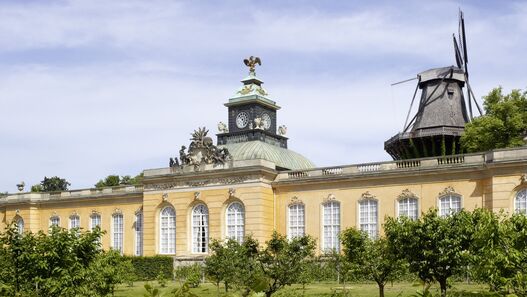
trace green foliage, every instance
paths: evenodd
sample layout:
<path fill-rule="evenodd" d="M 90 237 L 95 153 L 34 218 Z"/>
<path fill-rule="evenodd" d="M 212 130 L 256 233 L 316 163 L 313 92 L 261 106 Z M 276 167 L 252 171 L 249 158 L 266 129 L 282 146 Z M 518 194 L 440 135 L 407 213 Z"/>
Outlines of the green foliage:
<path fill-rule="evenodd" d="M 95 185 L 96 188 L 111 187 L 122 185 L 138 185 L 142 182 L 143 174 L 144 173 L 142 173 L 132 178 L 130 175 L 121 176 L 117 175 L 109 175 L 105 178 L 98 181 Z"/>
<path fill-rule="evenodd" d="M 69 186 L 72 185 L 65 179 L 56 176 L 52 177 L 49 178 L 45 177 L 44 178 L 40 183 L 41 189 L 39 189 L 43 192 L 52 192 L 63 191 L 67 191 Z"/>
<path fill-rule="evenodd" d="M 385 231 L 389 245 L 393 248 L 396 255 L 408 261 L 410 271 L 415 272 L 423 282 L 428 283 L 436 281 L 440 284 L 442 296 L 446 296 L 447 280 L 468 262 L 468 251 L 470 247 L 471 239 L 470 229 L 471 215 L 464 211 L 445 217 L 439 217 L 435 208 L 426 213 L 418 220 L 411 220 L 405 217 L 399 218 L 388 218 L 385 224 Z"/>
<path fill-rule="evenodd" d="M 307 260 L 313 257 L 315 246 L 315 242 L 310 236 L 297 237 L 290 240 L 274 231 L 271 238 L 267 243 L 266 248 L 261 252 L 258 261 L 259 261 L 264 275 L 268 280 L 268 286 L 264 293 L 268 297 L 283 287 L 298 282 L 299 277 L 304 266 Z"/>
<path fill-rule="evenodd" d="M 210 246 L 211 255 L 205 261 L 205 272 L 208 278 L 219 288 L 219 283 L 224 282 L 226 292 L 231 288 L 242 290 L 247 294 L 257 286 L 261 281 L 262 277 L 257 263 L 258 249 L 258 242 L 249 236 L 245 238 L 244 242 L 240 243 L 232 238 L 225 241 L 212 240 Z"/>
<path fill-rule="evenodd" d="M 140 256 L 126 257 L 125 255 L 125 259 L 130 260 L 133 266 L 136 277 L 137 280 L 148 281 L 157 279 L 158 275 L 162 274 L 165 279 L 171 279 L 173 274 L 173 261 L 172 257 L 167 256 L 163 256 L 139 257 Z"/>
<path fill-rule="evenodd" d="M 344 253 L 348 261 L 354 266 L 354 270 L 359 273 L 367 276 L 376 282 L 379 288 L 379 295 L 383 297 L 385 284 L 389 281 L 395 280 L 401 273 L 404 269 L 404 263 L 400 257 L 395 253 L 395 249 L 391 246 L 389 241 L 384 238 L 374 239 L 369 238 L 367 234 L 354 228 L 348 228 L 342 232 L 340 236 L 344 249 Z"/>
<path fill-rule="evenodd" d="M 125 259 L 118 251 L 110 250 L 110 251 L 101 253 L 90 266 L 88 275 L 90 276 L 90 285 L 91 289 L 101 296 L 114 295 L 116 285 L 126 282 L 134 278 L 133 269 L 134 269 L 130 261 Z"/>
<path fill-rule="evenodd" d="M 514 90 L 509 94 L 503 94 L 501 86 L 492 90 L 488 95 L 484 97 L 484 107 L 486 114 L 480 117 L 476 118 L 470 123 L 466 125 L 464 134 L 461 138 L 461 144 L 464 149 L 469 152 L 480 152 L 500 148 L 515 147 L 523 145 L 523 138 L 527 130 L 527 92 L 522 92 L 519 90 Z"/>
<path fill-rule="evenodd" d="M 198 295 L 194 294 L 191 292 L 190 291 L 190 287 L 189 283 L 185 282 L 180 288 L 177 288 L 172 291 L 172 292 L 174 295 L 174 297 L 198 297 Z"/>
<path fill-rule="evenodd" d="M 180 283 L 185 283 L 192 288 L 197 288 L 200 284 L 202 279 L 202 275 L 203 267 L 199 264 L 195 264 L 191 265 L 186 265 L 177 267 L 174 271 L 174 275 L 176 279 L 178 279 Z"/>
<path fill-rule="evenodd" d="M 144 286 L 144 287 L 147 292 L 142 296 L 147 297 L 159 297 L 161 292 L 160 291 L 158 288 L 153 287 L 150 283 L 146 283 Z"/>
<path fill-rule="evenodd" d="M 33 185 L 31 188 L 31 192 L 36 192 L 34 193 L 42 192 L 43 190 L 42 185 L 40 184 L 35 184 L 37 185 Z"/>

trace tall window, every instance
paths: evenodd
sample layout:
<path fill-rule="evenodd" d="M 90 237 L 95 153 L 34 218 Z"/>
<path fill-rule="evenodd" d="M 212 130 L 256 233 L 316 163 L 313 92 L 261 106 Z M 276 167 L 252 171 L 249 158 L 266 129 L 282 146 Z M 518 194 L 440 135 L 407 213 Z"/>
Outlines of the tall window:
<path fill-rule="evenodd" d="M 238 202 L 233 202 L 228 206 L 226 214 L 227 228 L 227 237 L 235 240 L 239 242 L 242 242 L 244 238 L 244 208 L 242 204 Z"/>
<path fill-rule="evenodd" d="M 98 225 L 100 228 L 101 222 L 101 218 L 100 214 L 94 213 L 93 215 L 92 213 L 90 220 L 90 229 L 92 230 L 96 228 Z"/>
<path fill-rule="evenodd" d="M 50 226 L 60 226 L 60 217 L 56 216 L 52 216 L 50 219 Z"/>
<path fill-rule="evenodd" d="M 124 230 L 123 214 L 117 213 L 112 216 L 112 248 L 118 251 L 122 254 L 123 252 Z"/>
<path fill-rule="evenodd" d="M 160 254 L 175 254 L 175 249 L 176 227 L 176 215 L 175 210 L 171 207 L 165 207 L 160 214 Z"/>
<path fill-rule="evenodd" d="M 142 212 L 138 212 L 137 214 L 136 212 L 135 232 L 135 255 L 138 256 L 142 256 L 143 252 L 143 216 Z"/>
<path fill-rule="evenodd" d="M 520 213 L 527 214 L 527 189 L 523 189 L 517 193 L 515 201 L 515 211 L 516 213 Z"/>
<path fill-rule="evenodd" d="M 335 201 L 324 203 L 323 208 L 323 246 L 325 251 L 330 251 L 332 250 L 339 251 L 339 243 L 340 221 L 340 204 Z"/>
<path fill-rule="evenodd" d="M 304 204 L 297 203 L 299 204 L 293 204 L 289 206 L 289 220 L 288 237 L 291 239 L 296 237 L 305 236 L 305 209 Z"/>
<path fill-rule="evenodd" d="M 77 215 L 71 215 L 69 219 L 69 229 L 80 228 L 80 217 Z"/>
<path fill-rule="evenodd" d="M 195 206 L 192 212 L 192 253 L 206 253 L 208 248 L 208 210 L 206 206 L 202 204 L 198 204 L 200 205 Z"/>
<path fill-rule="evenodd" d="M 17 219 L 15 220 L 17 231 L 19 234 L 23 234 L 24 230 L 24 221 L 21 217 L 17 217 Z"/>
<path fill-rule="evenodd" d="M 415 198 L 403 198 L 398 201 L 398 216 L 401 217 L 405 216 L 415 221 L 418 217 L 418 200 Z"/>
<path fill-rule="evenodd" d="M 459 212 L 461 209 L 461 198 L 459 195 L 453 194 L 447 194 L 449 195 L 442 196 L 440 199 L 440 216 L 446 216 Z"/>
<path fill-rule="evenodd" d="M 361 232 L 362 231 L 366 232 L 370 238 L 376 238 L 378 230 L 377 231 L 377 227 L 378 207 L 377 209 L 378 201 L 371 199 L 367 199 L 359 202 L 359 219 Z"/>

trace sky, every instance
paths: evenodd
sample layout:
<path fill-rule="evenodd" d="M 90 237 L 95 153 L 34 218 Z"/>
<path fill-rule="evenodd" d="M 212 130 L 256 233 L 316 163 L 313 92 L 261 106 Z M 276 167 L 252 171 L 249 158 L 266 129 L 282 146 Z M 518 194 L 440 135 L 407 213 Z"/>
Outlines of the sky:
<path fill-rule="evenodd" d="M 218 121 L 227 121 L 227 109 L 223 106 L 241 85 L 240 80 L 248 74 L 242 59 L 252 55 L 260 57 L 263 65 L 256 70 L 271 98 L 282 107 L 278 114 L 278 124 L 288 126 L 289 148 L 304 155 L 320 167 L 391 160 L 384 150 L 383 142 L 402 129 L 415 86 L 415 81 L 395 86 L 391 83 L 415 77 L 417 73 L 430 69 L 455 64 L 451 34 L 457 31 L 458 9 L 465 12 L 471 85 L 479 101 L 494 87 L 501 86 L 507 91 L 526 88 L 527 50 L 527 2 L 505 1 L 192 1 L 185 2 L 162 0 L 0 1 L 0 192 L 15 192 L 17 183 L 24 181 L 27 187 L 40 182 L 44 176 L 59 176 L 70 180 L 72 189 L 92 187 L 100 179 L 110 174 L 135 175 L 148 168 L 166 167 L 170 156 L 176 156 L 181 145 L 188 145 L 191 131 L 204 125 L 215 135 Z"/>

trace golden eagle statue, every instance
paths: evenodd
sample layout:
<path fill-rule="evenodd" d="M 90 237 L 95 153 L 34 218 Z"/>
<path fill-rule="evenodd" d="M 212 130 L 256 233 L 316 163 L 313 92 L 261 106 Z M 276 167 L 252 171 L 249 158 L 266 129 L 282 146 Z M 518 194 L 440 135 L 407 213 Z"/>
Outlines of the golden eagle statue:
<path fill-rule="evenodd" d="M 261 67 L 261 59 L 258 57 L 251 56 L 247 59 L 244 59 L 244 61 L 245 65 L 249 67 L 250 73 L 255 73 L 255 68 L 256 64 L 260 65 Z"/>

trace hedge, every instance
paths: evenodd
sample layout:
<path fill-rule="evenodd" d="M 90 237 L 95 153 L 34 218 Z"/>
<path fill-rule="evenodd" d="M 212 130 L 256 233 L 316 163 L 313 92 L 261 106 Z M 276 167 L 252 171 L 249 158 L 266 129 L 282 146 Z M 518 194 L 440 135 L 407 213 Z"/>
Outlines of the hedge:
<path fill-rule="evenodd" d="M 125 257 L 132 262 L 135 270 L 136 279 L 142 281 L 146 281 L 155 280 L 161 273 L 164 278 L 169 279 L 173 279 L 173 258 L 168 256 L 153 256 L 149 257 L 139 256 L 135 256 L 131 257 Z"/>

